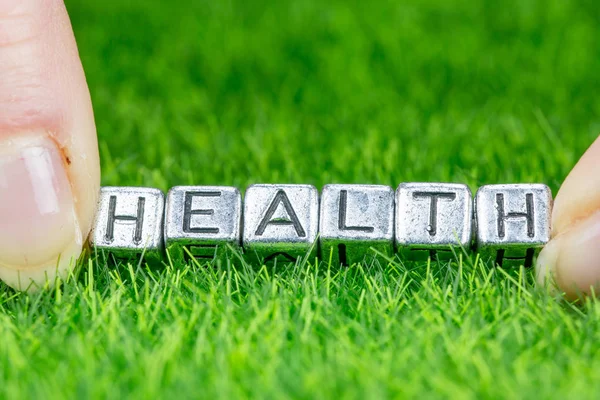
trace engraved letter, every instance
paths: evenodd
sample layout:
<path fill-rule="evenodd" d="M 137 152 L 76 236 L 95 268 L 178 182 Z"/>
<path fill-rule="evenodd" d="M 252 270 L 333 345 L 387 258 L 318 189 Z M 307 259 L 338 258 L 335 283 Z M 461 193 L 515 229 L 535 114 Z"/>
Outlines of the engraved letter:
<path fill-rule="evenodd" d="M 191 227 L 191 219 L 192 215 L 214 215 L 214 209 L 192 209 L 192 202 L 194 197 L 220 197 L 222 192 L 216 191 L 192 191 L 190 192 L 185 192 L 183 224 L 183 232 L 188 233 L 219 234 L 219 228 L 213 227 Z"/>
<path fill-rule="evenodd" d="M 346 226 L 347 206 L 347 190 L 341 190 L 339 200 L 339 213 L 338 226 L 339 230 L 358 231 L 371 233 L 375 231 L 373 227 L 351 226 Z"/>
<path fill-rule="evenodd" d="M 449 201 L 455 200 L 457 194 L 450 192 L 414 192 L 412 197 L 416 199 L 423 198 L 430 198 L 429 224 L 427 230 L 431 236 L 435 236 L 437 232 L 437 212 L 438 200 L 445 199 Z"/>
<path fill-rule="evenodd" d="M 293 225 L 299 237 L 305 237 L 306 234 L 284 190 L 279 189 L 259 225 L 254 235 L 260 236 L 263 235 L 265 230 L 268 225 Z M 276 211 L 280 203 L 284 206 L 286 212 L 289 217 L 289 220 L 285 219 L 271 219 Z"/>
<path fill-rule="evenodd" d="M 534 215 L 534 199 L 532 193 L 526 193 L 526 212 L 511 212 L 505 213 L 504 195 L 501 193 L 497 193 L 496 195 L 497 211 L 498 209 L 497 226 L 498 234 L 499 238 L 504 238 L 506 235 L 505 221 L 513 218 L 525 218 L 527 225 L 527 235 L 531 238 L 535 236 Z M 530 248 L 526 250 L 526 255 L 523 257 L 508 257 L 504 254 L 507 252 L 503 249 L 498 249 L 496 256 L 496 262 L 501 268 L 505 259 L 512 260 L 524 260 L 524 267 L 528 268 L 533 265 L 534 249 Z"/>
<path fill-rule="evenodd" d="M 114 239 L 114 226 L 116 221 L 135 221 L 135 231 L 133 241 L 136 245 L 142 242 L 142 233 L 144 212 L 145 200 L 144 196 L 138 198 L 137 216 L 115 215 L 117 197 L 113 195 L 109 199 L 109 205 L 107 225 L 106 228 L 105 241 L 111 243 Z"/>
<path fill-rule="evenodd" d="M 512 218 L 525 218 L 527 223 L 527 235 L 531 238 L 535 236 L 534 217 L 534 201 L 532 193 L 526 193 L 526 212 L 511 212 L 505 213 L 504 195 L 501 193 L 496 193 L 496 199 L 498 214 L 497 223 L 498 235 L 501 239 L 505 237 L 505 220 Z"/>

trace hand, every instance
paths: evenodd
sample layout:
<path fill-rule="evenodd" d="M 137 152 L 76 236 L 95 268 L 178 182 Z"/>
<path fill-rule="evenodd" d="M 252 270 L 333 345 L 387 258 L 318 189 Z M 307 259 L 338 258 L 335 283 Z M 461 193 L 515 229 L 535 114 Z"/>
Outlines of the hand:
<path fill-rule="evenodd" d="M 590 294 L 593 288 L 600 289 L 600 136 L 582 157 L 567 177 L 555 199 L 552 220 L 552 239 L 541 252 L 536 265 L 537 279 L 540 284 L 556 284 L 560 290 L 564 291 L 567 297 L 572 299 L 582 294 Z"/>
<path fill-rule="evenodd" d="M 87 86 L 68 17 L 62 0 L 0 0 L 0 279 L 15 288 L 26 289 L 33 282 L 39 286 L 48 281 L 53 282 L 57 273 L 64 277 L 75 264 L 91 226 L 99 187 L 100 170 L 94 120 Z M 553 239 L 541 253 L 536 266 L 539 283 L 554 282 L 571 297 L 590 292 L 593 286 L 600 288 L 600 139 L 595 142 L 566 179 L 556 199 L 553 214 Z"/>
<path fill-rule="evenodd" d="M 39 286 L 47 281 L 54 282 L 56 274 L 65 277 L 82 252 L 82 247 L 91 228 L 99 187 L 100 168 L 95 127 L 89 93 L 68 16 L 62 0 L 0 0 L 0 278 L 10 286 L 24 290 L 33 282 Z"/>

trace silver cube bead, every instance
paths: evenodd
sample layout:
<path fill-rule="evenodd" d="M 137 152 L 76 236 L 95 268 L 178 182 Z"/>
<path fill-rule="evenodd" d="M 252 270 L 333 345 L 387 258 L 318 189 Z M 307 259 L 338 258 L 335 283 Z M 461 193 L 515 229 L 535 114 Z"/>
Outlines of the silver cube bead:
<path fill-rule="evenodd" d="M 243 237 L 244 254 L 250 262 L 295 262 L 299 257 L 303 257 L 307 254 L 311 257 L 316 256 L 316 244 L 318 229 L 318 216 L 319 202 L 317 189 L 311 185 L 288 185 L 259 184 L 248 187 L 244 196 Z"/>
<path fill-rule="evenodd" d="M 233 187 L 207 186 L 177 186 L 170 189 L 166 202 L 164 236 L 165 245 L 172 262 L 187 262 L 194 258 L 202 263 L 219 259 L 224 260 L 231 254 L 230 249 L 239 250 L 241 237 L 241 195 L 238 189 Z"/>
<path fill-rule="evenodd" d="M 393 252 L 394 208 L 394 192 L 391 187 L 380 185 L 352 185 L 333 184 L 324 186 L 321 197 L 320 224 L 319 242 L 321 246 L 321 256 L 327 263 L 330 259 L 333 266 L 346 266 L 361 262 L 369 263 L 375 260 L 384 261 L 386 256 L 391 257 Z"/>
<path fill-rule="evenodd" d="M 160 263 L 163 247 L 163 229 L 164 195 L 160 190 L 152 188 L 136 187 L 103 187 L 101 189 L 98 208 L 90 238 L 91 245 L 99 252 L 108 253 L 119 259 L 137 259 L 143 254 L 145 261 L 152 263 Z"/>
<path fill-rule="evenodd" d="M 481 187 L 477 192 L 475 201 L 477 229 L 477 248 L 482 259 L 486 261 L 490 260 L 499 266 L 520 266 L 531 267 L 537 254 L 550 239 L 551 225 L 552 194 L 549 188 L 542 184 L 507 184 L 505 185 L 489 185 Z"/>
<path fill-rule="evenodd" d="M 434 260 L 446 260 L 451 258 L 462 249 L 470 250 L 472 238 L 473 212 L 471 192 L 467 185 L 448 183 L 401 183 L 398 188 L 396 194 L 396 233 L 395 239 L 398 251 L 403 258 L 414 260 L 425 260 L 429 257 Z"/>

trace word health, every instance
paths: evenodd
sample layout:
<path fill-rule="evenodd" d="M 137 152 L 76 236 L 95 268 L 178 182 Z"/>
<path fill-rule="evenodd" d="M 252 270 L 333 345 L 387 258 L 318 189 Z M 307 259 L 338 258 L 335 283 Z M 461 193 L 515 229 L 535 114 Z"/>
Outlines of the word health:
<path fill-rule="evenodd" d="M 259 184 L 248 187 L 243 199 L 238 188 L 221 186 L 178 186 L 171 188 L 166 197 L 159 189 L 138 187 L 102 187 L 90 242 L 97 251 L 110 254 L 119 259 L 132 259 L 142 257 L 148 262 L 159 262 L 165 259 L 165 249 L 173 261 L 187 262 L 192 258 L 204 262 L 228 258 L 234 250 L 253 263 L 294 262 L 303 257 L 318 257 L 333 264 L 346 266 L 361 262 L 382 261 L 395 255 L 408 260 L 447 260 L 453 258 L 456 250 L 478 251 L 483 260 L 493 260 L 497 266 L 532 266 L 536 256 L 549 239 L 552 198 L 551 190 L 544 184 L 510 184 L 481 186 L 474 197 L 467 185 L 450 183 L 401 183 L 395 192 L 390 186 L 378 185 L 332 184 L 324 186 L 321 193 L 312 185 L 290 184 Z"/>

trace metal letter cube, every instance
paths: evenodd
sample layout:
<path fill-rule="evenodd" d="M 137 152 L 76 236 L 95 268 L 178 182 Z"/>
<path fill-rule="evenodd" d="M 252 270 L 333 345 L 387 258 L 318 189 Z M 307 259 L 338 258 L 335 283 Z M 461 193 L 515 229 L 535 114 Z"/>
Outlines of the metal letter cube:
<path fill-rule="evenodd" d="M 324 186 L 321 199 L 320 222 L 320 239 L 322 259 L 327 262 L 331 259 L 332 265 L 341 266 L 346 266 L 364 261 L 368 263 L 376 259 L 382 260 L 382 257 L 377 257 L 377 251 L 385 257 L 393 255 L 394 205 L 394 192 L 391 187 L 380 185 L 348 185 L 332 184 Z"/>
<path fill-rule="evenodd" d="M 167 196 L 165 218 L 165 244 L 169 255 L 174 262 L 186 262 L 193 258 L 201 262 L 205 262 L 220 259 L 229 254 L 228 248 L 239 249 L 241 237 L 241 196 L 239 190 L 233 187 L 205 186 L 177 186 L 171 188 Z"/>
<path fill-rule="evenodd" d="M 268 263 L 295 262 L 299 257 L 303 257 L 310 252 L 309 256 L 316 256 L 316 243 L 318 228 L 318 216 L 319 202 L 317 189 L 311 185 L 274 185 L 261 184 L 249 186 L 246 191 L 244 199 L 244 212 L 243 243 L 245 255 L 250 262 L 263 262 Z"/>
<path fill-rule="evenodd" d="M 425 260 L 429 257 L 433 260 L 446 260 L 461 252 L 461 247 L 469 251 L 472 239 L 473 212 L 471 191 L 466 185 L 449 183 L 401 183 L 398 188 L 396 194 L 396 243 L 398 250 L 402 257 L 412 260 Z"/>
<path fill-rule="evenodd" d="M 163 247 L 163 227 L 164 195 L 160 190 L 152 188 L 136 187 L 101 187 L 98 207 L 92 232 L 90 236 L 91 245 L 98 251 L 112 254 L 115 258 L 132 260 L 137 259 L 143 255 L 145 260 L 150 263 L 160 263 Z"/>
<path fill-rule="evenodd" d="M 550 189 L 544 184 L 509 184 L 507 185 L 489 185 L 481 187 L 476 194 L 477 247 L 481 257 L 484 261 L 493 260 L 497 266 L 519 266 L 532 267 L 535 257 L 550 238 L 550 225 L 552 202 L 552 195 Z"/>

